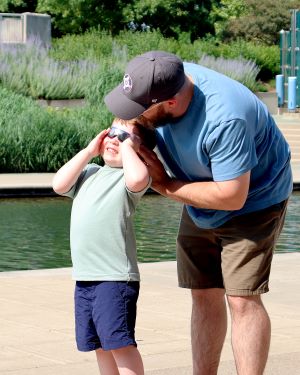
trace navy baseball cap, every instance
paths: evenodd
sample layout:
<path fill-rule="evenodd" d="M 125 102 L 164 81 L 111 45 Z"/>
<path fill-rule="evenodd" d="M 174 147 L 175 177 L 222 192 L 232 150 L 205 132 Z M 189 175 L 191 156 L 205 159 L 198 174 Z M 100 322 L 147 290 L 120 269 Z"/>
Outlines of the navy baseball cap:
<path fill-rule="evenodd" d="M 185 77 L 183 64 L 182 60 L 172 53 L 161 51 L 149 51 L 132 59 L 128 64 L 126 68 L 122 83 L 113 89 L 104 99 L 105 103 L 110 111 L 117 117 L 126 120 L 132 119 L 140 115 L 152 105 L 171 98 L 178 92 L 185 82 Z"/>

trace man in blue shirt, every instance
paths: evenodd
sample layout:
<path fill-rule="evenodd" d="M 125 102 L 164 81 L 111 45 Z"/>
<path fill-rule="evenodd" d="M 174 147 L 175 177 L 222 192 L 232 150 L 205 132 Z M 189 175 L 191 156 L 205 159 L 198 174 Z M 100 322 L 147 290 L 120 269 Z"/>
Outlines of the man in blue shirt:
<path fill-rule="evenodd" d="M 192 319 L 192 342 L 194 374 L 216 375 L 227 326 L 225 295 L 229 306 L 232 319 L 232 344 L 238 374 L 262 375 L 267 359 L 270 341 L 270 320 L 261 300 L 260 294 L 267 292 L 273 251 L 283 225 L 288 198 L 292 190 L 292 181 L 289 146 L 263 103 L 243 85 L 223 75 L 196 64 L 184 63 L 175 55 L 160 51 L 150 51 L 131 60 L 127 65 L 123 82 L 105 97 L 106 106 L 117 116 L 126 119 L 137 117 L 144 126 L 157 128 L 157 138 L 160 161 L 156 154 L 144 149 L 141 154 L 148 166 L 153 181 L 152 186 L 159 193 L 184 204 L 177 242 L 177 257 L 179 286 L 191 289 L 193 302 Z"/>

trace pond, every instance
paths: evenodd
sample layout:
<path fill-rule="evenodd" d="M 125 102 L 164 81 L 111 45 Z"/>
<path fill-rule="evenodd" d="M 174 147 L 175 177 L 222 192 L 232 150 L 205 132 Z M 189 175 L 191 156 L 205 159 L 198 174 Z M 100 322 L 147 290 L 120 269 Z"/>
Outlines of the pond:
<path fill-rule="evenodd" d="M 71 206 L 71 201 L 67 198 L 54 197 L 50 198 L 14 198 L 0 200 L 0 240 L 1 246 L 0 255 L 0 271 L 27 270 L 49 268 L 70 267 L 71 263 L 69 245 L 69 225 Z M 135 219 L 138 254 L 138 261 L 145 262 L 175 260 L 175 242 L 181 209 L 180 204 L 155 194 L 146 194 L 138 207 Z M 286 222 L 275 252 L 300 252 L 300 192 L 294 192 L 289 203 Z"/>

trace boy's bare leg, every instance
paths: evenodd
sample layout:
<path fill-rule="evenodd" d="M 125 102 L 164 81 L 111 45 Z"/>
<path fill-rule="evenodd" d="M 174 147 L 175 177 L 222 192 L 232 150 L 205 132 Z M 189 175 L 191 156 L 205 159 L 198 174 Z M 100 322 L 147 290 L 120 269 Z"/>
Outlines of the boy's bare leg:
<path fill-rule="evenodd" d="M 105 351 L 101 349 L 97 349 L 99 350 L 96 350 L 96 354 L 99 370 L 101 375 L 119 375 L 119 372 L 115 361 L 111 351 Z"/>
<path fill-rule="evenodd" d="M 271 327 L 270 320 L 259 295 L 255 296 L 247 297 L 228 296 L 227 298 L 231 313 L 232 319 L 232 344 L 238 375 L 262 375 L 266 364 L 270 345 Z"/>
<path fill-rule="evenodd" d="M 138 350 L 135 346 L 131 345 L 130 346 L 111 351 L 112 352 L 120 375 L 144 375 L 144 369 L 142 359 L 140 354 Z"/>
<path fill-rule="evenodd" d="M 213 288 L 215 289 L 193 289 L 192 294 L 193 304 L 192 308 L 191 329 L 192 348 L 193 360 L 193 375 L 217 375 L 221 352 L 226 334 L 227 326 L 227 317 L 226 306 L 223 289 Z"/>

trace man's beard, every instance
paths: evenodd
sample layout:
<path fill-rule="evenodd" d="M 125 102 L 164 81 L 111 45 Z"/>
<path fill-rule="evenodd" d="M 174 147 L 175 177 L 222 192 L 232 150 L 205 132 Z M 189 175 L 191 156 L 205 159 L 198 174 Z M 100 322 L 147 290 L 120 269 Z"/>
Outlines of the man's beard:
<path fill-rule="evenodd" d="M 148 117 L 143 116 L 143 114 L 138 117 L 138 120 L 144 127 L 149 128 L 155 128 L 167 125 L 169 123 L 174 121 L 174 116 L 170 113 L 165 111 L 165 110 L 162 106 L 157 108 L 157 112 L 153 115 L 151 119 L 147 118 Z"/>

